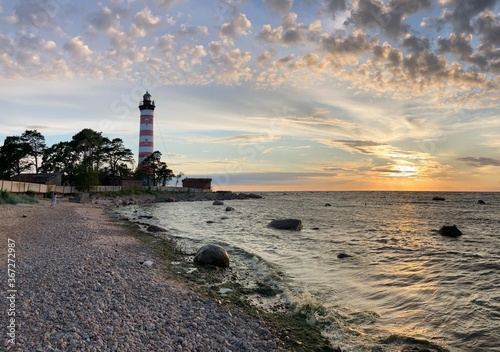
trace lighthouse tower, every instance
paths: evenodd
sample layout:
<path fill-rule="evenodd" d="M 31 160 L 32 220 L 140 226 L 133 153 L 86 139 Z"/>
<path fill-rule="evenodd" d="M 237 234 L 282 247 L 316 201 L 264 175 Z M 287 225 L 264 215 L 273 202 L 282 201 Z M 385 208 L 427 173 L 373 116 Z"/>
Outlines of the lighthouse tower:
<path fill-rule="evenodd" d="M 143 99 L 139 106 L 140 112 L 140 130 L 139 143 L 138 166 L 140 167 L 143 160 L 151 155 L 154 151 L 153 137 L 154 127 L 154 114 L 155 104 L 151 96 L 148 91 L 143 95 Z"/>

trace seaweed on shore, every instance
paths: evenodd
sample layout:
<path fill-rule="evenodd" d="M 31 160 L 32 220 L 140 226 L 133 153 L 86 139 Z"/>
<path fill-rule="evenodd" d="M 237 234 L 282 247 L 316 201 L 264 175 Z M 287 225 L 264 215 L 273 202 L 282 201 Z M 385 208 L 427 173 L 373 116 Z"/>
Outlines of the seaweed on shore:
<path fill-rule="evenodd" d="M 266 325 L 280 339 L 280 347 L 287 351 L 296 352 L 338 352 L 342 350 L 331 348 L 328 339 L 322 336 L 320 331 L 307 323 L 307 318 L 303 313 L 294 311 L 292 307 L 280 305 L 273 310 L 268 311 L 253 304 L 251 297 L 258 297 L 263 298 L 276 296 L 277 293 L 274 288 L 261 282 L 252 288 L 244 287 L 237 281 L 237 277 L 230 270 L 213 267 L 196 267 L 196 271 L 188 268 L 193 265 L 188 260 L 189 254 L 183 253 L 173 239 L 156 236 L 128 226 L 132 235 L 156 250 L 164 261 L 169 274 L 186 283 L 201 296 L 214 301 L 231 309 L 249 315 L 260 321 L 264 321 Z M 180 270 L 179 266 L 185 266 L 184 270 Z"/>

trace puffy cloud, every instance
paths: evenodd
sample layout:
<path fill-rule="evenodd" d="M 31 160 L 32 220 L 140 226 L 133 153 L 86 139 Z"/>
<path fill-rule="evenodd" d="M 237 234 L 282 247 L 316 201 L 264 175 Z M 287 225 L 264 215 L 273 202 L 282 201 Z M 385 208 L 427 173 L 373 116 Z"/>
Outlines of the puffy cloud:
<path fill-rule="evenodd" d="M 409 29 L 409 25 L 402 23 L 406 16 L 413 14 L 423 9 L 431 7 L 431 0 L 391 0 L 387 4 L 380 0 L 358 0 L 357 7 L 353 8 L 351 18 L 346 22 L 353 24 L 359 28 L 378 28 L 386 35 L 394 39 L 403 34 L 407 33 Z"/>
<path fill-rule="evenodd" d="M 347 10 L 347 1 L 345 0 L 323 0 L 322 3 L 323 10 L 329 13 L 334 17 L 339 13 L 343 11 Z"/>
<path fill-rule="evenodd" d="M 365 33 L 358 32 L 346 37 L 334 35 L 334 34 L 321 37 L 321 46 L 322 50 L 333 56 L 339 57 L 343 55 L 356 55 L 363 54 L 369 51 L 371 47 L 371 44 L 369 39 Z"/>
<path fill-rule="evenodd" d="M 454 33 L 450 33 L 449 38 L 438 37 L 437 43 L 440 52 L 448 52 L 452 53 L 459 54 L 462 59 L 470 57 L 473 52 L 473 50 L 471 46 L 472 36 L 471 34 L 465 33 L 458 35 Z"/>
<path fill-rule="evenodd" d="M 175 36 L 171 34 L 166 34 L 161 37 L 156 39 L 157 48 L 163 53 L 172 51 L 174 47 L 175 41 Z"/>
<path fill-rule="evenodd" d="M 119 30 L 120 26 L 120 11 L 115 11 L 108 7 L 102 6 L 101 11 L 94 14 L 93 15 L 90 20 L 89 31 L 91 33 L 108 32 L 112 30 L 115 31 Z"/>
<path fill-rule="evenodd" d="M 281 26 L 275 29 L 274 29 L 268 24 L 264 24 L 262 27 L 261 31 L 258 33 L 257 38 L 266 42 L 271 43 L 279 43 L 281 40 L 283 32 L 283 28 Z"/>
<path fill-rule="evenodd" d="M 444 3 L 443 15 L 439 22 L 442 24 L 451 23 L 455 30 L 455 31 L 460 33 L 465 32 L 470 33 L 474 31 L 471 23 L 473 18 L 485 10 L 491 10 L 499 2 L 496 0 L 476 0 L 472 1 L 454 0 L 449 0 Z"/>
<path fill-rule="evenodd" d="M 146 36 L 151 29 L 156 27 L 161 21 L 160 17 L 152 15 L 150 8 L 145 8 L 137 13 L 133 22 L 130 29 L 130 33 L 135 37 L 142 37 Z"/>
<path fill-rule="evenodd" d="M 229 43 L 233 43 L 233 40 L 238 36 L 242 35 L 246 35 L 251 26 L 251 23 L 244 14 L 240 14 L 239 17 L 235 18 L 230 21 L 223 24 L 220 28 L 219 35 L 223 41 Z"/>
<path fill-rule="evenodd" d="M 80 59 L 84 59 L 91 55 L 92 54 L 92 50 L 85 44 L 81 36 L 78 36 L 73 38 L 69 41 L 64 44 L 63 48 L 67 51 L 74 57 Z"/>
<path fill-rule="evenodd" d="M 239 83 L 249 79 L 252 77 L 252 70 L 249 66 L 251 56 L 250 52 L 243 52 L 238 49 L 234 49 L 228 52 L 220 53 L 217 62 L 212 64 L 215 70 L 215 78 L 217 82 L 230 85 Z"/>

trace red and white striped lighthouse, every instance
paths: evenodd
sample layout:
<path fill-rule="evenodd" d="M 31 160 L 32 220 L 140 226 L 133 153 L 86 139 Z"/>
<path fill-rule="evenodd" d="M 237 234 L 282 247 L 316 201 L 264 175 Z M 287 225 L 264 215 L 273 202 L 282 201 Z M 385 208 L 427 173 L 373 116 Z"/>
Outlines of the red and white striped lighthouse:
<path fill-rule="evenodd" d="M 154 114 L 155 104 L 150 95 L 148 91 L 143 95 L 143 99 L 139 106 L 140 112 L 140 126 L 138 166 L 140 167 L 143 160 L 151 155 L 154 151 L 153 136 L 154 138 Z"/>

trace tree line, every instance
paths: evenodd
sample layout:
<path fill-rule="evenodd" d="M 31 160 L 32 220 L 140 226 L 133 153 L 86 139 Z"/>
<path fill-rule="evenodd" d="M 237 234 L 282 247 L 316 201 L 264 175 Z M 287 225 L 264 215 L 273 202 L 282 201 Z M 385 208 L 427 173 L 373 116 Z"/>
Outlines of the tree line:
<path fill-rule="evenodd" d="M 0 148 L 0 178 L 8 180 L 13 176 L 32 171 L 36 173 L 62 173 L 63 184 L 76 186 L 80 189 L 87 190 L 96 185 L 109 185 L 112 178 L 116 176 L 135 176 L 144 180 L 149 186 L 164 185 L 175 176 L 178 180 L 183 174 L 175 175 L 161 159 L 162 155 L 158 150 L 151 154 L 137 169 L 133 171 L 133 154 L 131 150 L 125 147 L 121 138 L 111 139 L 102 135 L 102 133 L 86 128 L 75 134 L 70 141 L 62 141 L 47 148 L 44 136 L 36 130 L 27 130 L 19 136 L 7 136 Z"/>

